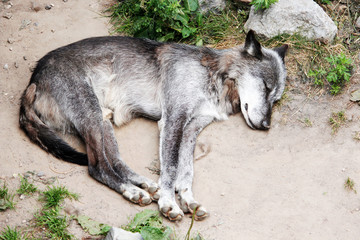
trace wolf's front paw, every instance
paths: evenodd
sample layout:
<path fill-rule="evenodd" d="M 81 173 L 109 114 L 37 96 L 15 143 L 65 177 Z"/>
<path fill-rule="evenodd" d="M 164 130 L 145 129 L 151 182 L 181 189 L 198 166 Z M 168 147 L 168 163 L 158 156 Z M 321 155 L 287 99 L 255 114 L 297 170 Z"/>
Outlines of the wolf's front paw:
<path fill-rule="evenodd" d="M 184 213 L 183 212 L 175 202 L 176 201 L 171 201 L 170 199 L 162 198 L 161 197 L 159 201 L 158 201 L 160 212 L 165 216 L 169 218 L 169 220 L 173 221 L 177 221 L 181 220 L 184 215 Z"/>
<path fill-rule="evenodd" d="M 122 193 L 123 197 L 132 202 L 139 204 L 140 206 L 144 206 L 150 204 L 152 201 L 152 199 L 149 193 L 135 186 L 128 184 L 127 184 L 123 186 L 123 190 Z"/>

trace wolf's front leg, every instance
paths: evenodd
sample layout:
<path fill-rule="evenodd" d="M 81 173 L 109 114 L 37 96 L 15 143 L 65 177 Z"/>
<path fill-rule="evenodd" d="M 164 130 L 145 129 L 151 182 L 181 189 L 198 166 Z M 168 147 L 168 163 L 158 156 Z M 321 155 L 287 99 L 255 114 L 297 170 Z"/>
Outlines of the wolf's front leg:
<path fill-rule="evenodd" d="M 160 191 L 160 197 L 158 201 L 159 208 L 162 214 L 168 218 L 173 221 L 181 220 L 184 215 L 183 211 L 180 208 L 177 204 L 175 198 L 175 182 L 177 177 L 177 173 L 179 165 L 179 151 L 181 140 L 183 133 L 183 127 L 185 122 L 185 118 L 177 117 L 170 118 L 165 118 L 161 120 L 162 124 L 160 131 L 160 156 L 161 172 L 159 181 Z"/>
<path fill-rule="evenodd" d="M 179 164 L 177 177 L 176 184 L 176 191 L 178 192 L 180 199 L 180 206 L 183 212 L 188 212 L 192 213 L 196 210 L 195 217 L 196 220 L 201 220 L 207 217 L 207 210 L 203 207 L 194 199 L 192 191 L 193 173 L 193 165 L 194 151 L 196 143 L 196 138 L 203 128 L 213 121 L 213 117 L 209 116 L 199 116 L 193 118 L 188 122 L 184 128 L 180 147 L 179 156 Z"/>

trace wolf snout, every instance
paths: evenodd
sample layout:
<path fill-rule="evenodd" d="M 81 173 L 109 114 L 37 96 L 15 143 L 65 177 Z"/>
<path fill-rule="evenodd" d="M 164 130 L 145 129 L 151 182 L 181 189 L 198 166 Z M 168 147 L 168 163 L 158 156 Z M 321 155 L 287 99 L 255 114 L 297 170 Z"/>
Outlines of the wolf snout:
<path fill-rule="evenodd" d="M 270 129 L 270 121 L 268 120 L 263 120 L 261 124 L 261 128 L 259 129 L 263 130 L 267 130 Z"/>

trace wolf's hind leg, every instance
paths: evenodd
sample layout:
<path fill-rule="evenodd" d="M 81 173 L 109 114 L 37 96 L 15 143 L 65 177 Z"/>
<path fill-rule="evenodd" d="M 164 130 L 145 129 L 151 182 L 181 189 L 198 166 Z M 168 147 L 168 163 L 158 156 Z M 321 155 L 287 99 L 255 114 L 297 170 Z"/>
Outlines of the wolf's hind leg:
<path fill-rule="evenodd" d="M 196 210 L 195 217 L 196 220 L 201 220 L 207 217 L 207 210 L 203 207 L 194 199 L 192 191 L 193 175 L 193 165 L 194 151 L 196 143 L 196 139 L 199 134 L 203 128 L 213 121 L 213 117 L 209 116 L 198 116 L 200 117 L 195 117 L 185 126 L 181 143 L 179 153 L 179 164 L 177 177 L 176 182 L 176 189 L 178 193 L 180 200 L 180 206 L 183 211 L 192 213 Z"/>
<path fill-rule="evenodd" d="M 110 162 L 114 170 L 118 175 L 122 176 L 126 176 L 129 182 L 125 188 L 124 197 L 131 201 L 139 203 L 141 205 L 145 205 L 151 203 L 151 199 L 157 200 L 159 197 L 157 193 L 158 189 L 158 185 L 153 181 L 147 178 L 136 173 L 123 162 L 120 156 L 117 143 L 114 134 L 113 128 L 111 122 L 108 120 L 104 120 L 104 135 L 105 143 L 104 143 L 106 155 Z M 144 191 L 145 189 L 148 193 Z"/>

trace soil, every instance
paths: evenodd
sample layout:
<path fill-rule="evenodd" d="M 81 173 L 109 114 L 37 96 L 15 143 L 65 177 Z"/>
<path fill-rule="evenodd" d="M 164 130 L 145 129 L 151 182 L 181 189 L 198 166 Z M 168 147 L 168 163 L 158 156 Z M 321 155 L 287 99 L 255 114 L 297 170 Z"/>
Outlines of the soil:
<path fill-rule="evenodd" d="M 227 121 L 214 123 L 207 127 L 198 138 L 198 142 L 206 144 L 210 150 L 206 156 L 195 161 L 194 191 L 196 199 L 211 213 L 204 221 L 194 223 L 193 232 L 199 232 L 207 239 L 315 239 L 360 239 L 360 195 L 343 187 L 348 176 L 355 182 L 355 189 L 360 190 L 360 141 L 355 138 L 360 128 L 360 106 L 349 101 L 351 91 L 360 89 L 360 73 L 355 71 L 350 83 L 341 95 L 334 97 L 322 90 L 311 88 L 290 75 L 287 85 L 287 98 L 273 110 L 272 128 L 268 132 L 250 130 L 240 113 L 231 117 Z M 47 11 L 44 6 L 50 3 L 46 0 L 36 0 L 35 11 L 30 1 L 12 0 L 13 6 L 7 9 L 8 2 L 0 3 L 0 158 L 0 177 L 14 192 L 20 183 L 17 174 L 23 174 L 29 171 L 35 172 L 35 183 L 41 190 L 46 188 L 45 182 L 54 179 L 56 184 L 65 185 L 70 191 L 80 193 L 80 201 L 67 201 L 66 206 L 97 221 L 118 227 L 127 223 L 129 218 L 144 209 L 158 209 L 155 203 L 143 208 L 125 200 L 122 196 L 97 182 L 88 175 L 87 168 L 67 163 L 52 157 L 30 141 L 18 127 L 19 98 L 27 85 L 36 61 L 49 51 L 83 38 L 110 34 L 108 20 L 99 14 L 110 2 L 95 0 L 53 0 L 54 7 Z M 158 160 L 158 130 L 156 122 L 141 119 L 137 119 L 115 130 L 123 158 L 134 170 L 154 180 L 159 178 L 150 170 Z M 21 199 L 16 195 L 17 208 L 0 213 L 0 231 L 7 226 L 27 226 L 40 206 L 36 197 Z M 329 122 L 330 114 L 344 110 L 348 120 L 334 135 Z M 175 229 L 180 239 L 184 237 L 191 222 L 188 214 L 182 221 L 174 223 L 164 219 L 165 224 Z M 87 236 L 73 220 L 69 230 L 79 238 Z M 201 154 L 198 146 L 195 154 Z"/>

